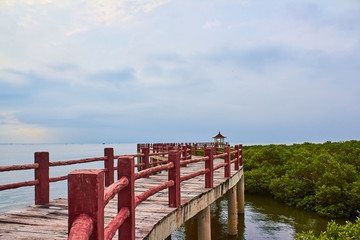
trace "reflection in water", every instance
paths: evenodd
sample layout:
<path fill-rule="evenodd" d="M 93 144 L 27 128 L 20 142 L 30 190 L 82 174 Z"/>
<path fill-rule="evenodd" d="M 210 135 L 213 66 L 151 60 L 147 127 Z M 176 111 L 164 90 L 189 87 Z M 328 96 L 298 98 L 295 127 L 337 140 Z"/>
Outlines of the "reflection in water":
<path fill-rule="evenodd" d="M 211 205 L 211 228 L 212 240 L 240 240 L 245 239 L 249 240 L 254 239 L 294 239 L 297 234 L 305 231 L 312 230 L 317 234 L 325 230 L 327 224 L 330 219 L 299 209 L 293 208 L 275 200 L 271 196 L 246 193 L 245 198 L 245 214 L 238 217 L 238 236 L 227 236 L 227 200 L 226 195 Z M 196 216 L 188 221 L 171 235 L 168 239 L 176 239 L 197 240 L 197 229 Z M 336 220 L 340 223 L 344 223 L 346 220 Z"/>

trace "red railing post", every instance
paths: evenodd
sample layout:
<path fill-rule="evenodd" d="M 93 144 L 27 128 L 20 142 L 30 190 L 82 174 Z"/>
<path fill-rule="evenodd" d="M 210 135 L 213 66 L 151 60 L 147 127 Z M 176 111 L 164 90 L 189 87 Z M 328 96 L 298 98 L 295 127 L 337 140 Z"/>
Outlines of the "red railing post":
<path fill-rule="evenodd" d="M 129 216 L 119 228 L 119 240 L 124 239 L 135 240 L 135 193 L 134 188 L 135 188 L 134 165 L 134 157 L 120 157 L 118 160 L 118 180 L 125 176 L 129 180 L 129 185 L 122 190 L 118 195 L 118 211 L 124 207 L 128 208 L 130 212 Z"/>
<path fill-rule="evenodd" d="M 204 152 L 204 156 L 210 157 L 209 158 L 205 163 L 205 168 L 210 170 L 209 172 L 205 174 L 205 188 L 213 188 L 213 153 L 213 149 L 211 148 L 207 148 Z"/>
<path fill-rule="evenodd" d="M 189 154 L 188 160 L 189 159 L 193 158 L 191 157 L 192 155 L 191 148 L 191 144 L 188 144 L 186 145 L 187 149 L 187 154 Z"/>
<path fill-rule="evenodd" d="M 225 152 L 228 154 L 223 158 L 225 159 L 225 163 L 227 163 L 227 164 L 224 169 L 225 171 L 224 176 L 228 178 L 229 177 L 231 176 L 231 168 L 230 161 L 231 157 L 230 152 L 230 148 L 231 147 L 227 146 L 225 148 Z"/>
<path fill-rule="evenodd" d="M 235 163 L 235 170 L 239 170 L 239 154 L 240 156 L 239 151 L 239 145 L 235 145 L 235 149 L 236 153 L 235 152 L 235 157 L 237 160 Z"/>
<path fill-rule="evenodd" d="M 145 164 L 143 169 L 148 169 L 149 167 L 149 147 L 144 147 L 143 149 L 142 147 L 142 153 L 144 154 L 143 161 L 141 161 Z"/>
<path fill-rule="evenodd" d="M 105 186 L 108 186 L 114 183 L 114 152 L 113 148 L 105 148 L 104 151 L 104 156 L 108 158 L 104 161 L 104 166 L 107 170 L 105 173 Z"/>
<path fill-rule="evenodd" d="M 38 205 L 43 205 L 49 203 L 49 152 L 35 152 L 34 158 L 34 162 L 38 164 L 39 164 L 39 168 L 35 169 L 35 180 L 39 180 L 39 184 L 35 185 L 35 204 Z"/>
<path fill-rule="evenodd" d="M 69 234 L 73 223 L 81 214 L 85 214 L 92 218 L 94 223 L 92 235 L 89 237 L 92 239 L 100 240 L 104 239 L 104 174 L 103 170 L 76 170 L 69 173 L 68 178 L 68 230 Z"/>
<path fill-rule="evenodd" d="M 239 162 L 240 166 L 243 166 L 243 145 L 241 144 L 239 145 L 240 153 L 240 161 Z"/>
<path fill-rule="evenodd" d="M 194 144 L 194 155 L 197 156 L 197 144 Z"/>
<path fill-rule="evenodd" d="M 186 146 L 182 146 L 180 149 L 182 148 L 182 156 L 183 160 L 186 160 L 187 158 L 187 150 Z M 186 167 L 188 165 L 186 164 L 182 166 Z"/>
<path fill-rule="evenodd" d="M 169 151 L 168 157 L 168 161 L 170 164 L 170 162 L 174 163 L 174 167 L 168 170 L 168 178 L 169 182 L 170 180 L 174 181 L 174 186 L 169 187 L 169 207 L 180 207 L 181 203 L 180 188 L 180 152 L 172 150 L 173 151 Z"/>

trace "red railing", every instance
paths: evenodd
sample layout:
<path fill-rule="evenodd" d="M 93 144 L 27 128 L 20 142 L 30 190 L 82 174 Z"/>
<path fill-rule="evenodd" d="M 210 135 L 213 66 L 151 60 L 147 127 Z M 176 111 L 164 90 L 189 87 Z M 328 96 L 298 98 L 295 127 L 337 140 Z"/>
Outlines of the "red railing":
<path fill-rule="evenodd" d="M 168 155 L 168 161 L 162 161 L 160 166 L 144 169 L 135 173 L 134 157 L 115 156 L 119 157 L 117 169 L 119 180 L 104 190 L 104 181 L 103 177 L 104 172 L 100 170 L 79 170 L 70 173 L 68 181 L 69 197 L 69 239 L 77 239 L 73 236 L 79 236 L 80 231 L 82 239 L 89 239 L 88 234 L 91 230 L 91 239 L 111 239 L 119 229 L 119 239 L 135 239 L 135 208 L 142 202 L 151 196 L 164 189 L 168 188 L 169 196 L 169 207 L 180 207 L 181 201 L 180 182 L 205 174 L 205 188 L 213 188 L 213 174 L 216 169 L 224 167 L 224 175 L 228 178 L 231 174 L 231 170 L 230 166 L 233 162 L 237 171 L 242 164 L 242 146 L 235 146 L 235 150 L 231 152 L 229 146 L 223 148 L 224 153 L 214 155 L 214 148 L 210 147 L 204 146 L 204 150 L 205 156 L 201 158 L 188 159 L 188 153 L 193 148 L 188 144 L 186 148 L 174 146 L 170 147 L 178 150 L 169 150 Z M 142 178 L 146 178 L 153 174 L 163 170 L 168 170 L 168 181 L 149 189 L 135 197 L 134 184 L 135 180 Z M 105 229 L 100 229 L 104 222 L 104 206 L 118 193 L 118 214 L 108 225 Z M 180 177 L 180 167 L 191 163 L 205 161 L 205 169 Z M 224 157 L 224 163 L 214 167 L 214 158 L 219 158 Z M 146 161 L 146 156 L 149 156 L 149 147 L 145 146 L 142 150 Z M 94 220 L 91 225 L 88 217 Z M 152 165 L 145 162 L 143 166 L 147 166 Z M 94 213 L 93 209 L 101 209 Z M 233 154 L 235 159 L 230 160 Z M 85 180 L 83 175 L 88 175 Z M 79 225 L 87 227 L 79 228 Z M 73 179 L 79 179 L 75 182 Z"/>
<path fill-rule="evenodd" d="M 104 161 L 105 182 L 105 186 L 108 186 L 114 182 L 114 160 L 123 156 L 119 155 L 114 155 L 114 151 L 113 148 L 104 148 L 104 157 L 87 158 L 83 159 L 62 161 L 50 162 L 49 153 L 47 152 L 36 152 L 34 155 L 34 164 L 4 166 L 0 166 L 0 172 L 5 172 L 23 170 L 29 170 L 34 169 L 35 173 L 35 179 L 27 181 L 15 183 L 0 185 L 0 191 L 18 188 L 28 186 L 35 186 L 35 204 L 42 205 L 49 203 L 50 187 L 50 183 L 66 180 L 68 177 L 67 175 L 50 178 L 49 173 L 51 167 L 64 166 L 85 163 L 100 161 Z M 134 165 L 137 167 L 149 168 L 150 164 L 154 165 L 163 163 L 165 162 L 149 163 L 149 157 L 151 156 L 168 154 L 167 152 L 153 153 L 149 153 L 150 149 L 144 149 L 145 153 L 139 154 L 127 155 L 130 157 L 142 157 L 142 163 Z"/>
<path fill-rule="evenodd" d="M 148 144 L 138 147 L 139 153 L 131 155 L 114 155 L 113 148 L 105 148 L 103 157 L 90 158 L 64 161 L 49 162 L 49 152 L 35 152 L 34 164 L 6 166 L 0 166 L 0 172 L 35 169 L 35 179 L 30 181 L 0 185 L 0 191 L 10 189 L 27 186 L 35 186 L 35 204 L 49 204 L 49 183 L 68 179 L 69 227 L 69 239 L 111 239 L 118 229 L 122 239 L 134 239 L 135 229 L 135 209 L 140 203 L 161 190 L 169 188 L 169 207 L 180 207 L 180 183 L 200 175 L 205 175 L 205 188 L 213 188 L 213 172 L 217 169 L 224 167 L 224 177 L 231 177 L 230 166 L 233 162 L 237 171 L 242 164 L 242 145 L 236 146 L 231 150 L 229 146 L 219 147 L 211 143 L 194 143 L 192 144 Z M 96 170 L 75 170 L 68 175 L 51 178 L 49 176 L 49 168 L 53 167 L 85 163 L 97 161 L 104 161 L 104 169 Z M 168 181 L 146 191 L 136 197 L 134 191 L 134 181 L 140 178 L 146 178 L 155 173 L 168 170 Z M 106 204 L 118 193 L 118 207 L 119 211 L 116 217 L 104 229 L 104 209 Z M 180 177 L 180 167 L 185 167 L 190 163 L 205 161 L 205 169 Z M 150 156 L 167 156 L 168 160 L 164 161 L 150 162 Z M 217 166 L 213 165 L 213 158 L 224 158 L 224 163 Z M 195 155 L 202 152 L 205 157 L 191 159 L 192 150 Z M 142 158 L 139 164 L 134 164 L 134 157 Z M 117 179 L 114 183 L 114 173 L 117 169 Z M 114 166 L 114 159 L 118 159 L 117 167 Z M 230 160 L 233 154 L 235 159 Z M 139 171 L 135 173 L 136 166 Z M 105 190 L 104 186 L 108 186 Z"/>

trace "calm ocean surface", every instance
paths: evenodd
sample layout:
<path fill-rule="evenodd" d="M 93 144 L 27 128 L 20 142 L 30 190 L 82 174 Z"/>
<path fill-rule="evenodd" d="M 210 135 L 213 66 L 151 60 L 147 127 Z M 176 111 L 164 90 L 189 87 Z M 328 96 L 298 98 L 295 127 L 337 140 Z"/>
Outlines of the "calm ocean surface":
<path fill-rule="evenodd" d="M 225 196 L 211 205 L 212 229 L 212 240 L 233 239 L 293 239 L 296 234 L 303 231 L 312 230 L 318 233 L 325 230 L 327 222 L 331 219 L 319 217 L 318 215 L 301 210 L 292 208 L 274 200 L 268 196 L 250 194 L 246 194 L 245 213 L 244 217 L 239 219 L 238 227 L 239 233 L 237 237 L 231 237 L 227 236 L 227 201 Z M 0 166 L 24 164 L 32 164 L 34 161 L 34 152 L 45 151 L 50 152 L 50 161 L 74 160 L 84 158 L 103 156 L 104 148 L 109 147 L 114 148 L 115 155 L 126 154 L 132 154 L 136 153 L 136 144 L 0 144 Z M 34 186 L 8 190 L 0 191 L 0 212 L 11 210 L 34 204 Z M 0 172 L 0 185 L 24 181 L 34 180 L 34 170 L 22 170 L 24 171 Z M 172 234 L 168 239 L 179 239 L 196 240 L 197 236 L 196 217 L 189 221 Z M 65 175 L 69 172 L 76 169 L 96 169 L 103 168 L 103 162 L 89 163 L 50 168 L 50 177 L 56 177 Z M 67 180 L 55 183 L 50 183 L 50 199 L 67 196 Z"/>

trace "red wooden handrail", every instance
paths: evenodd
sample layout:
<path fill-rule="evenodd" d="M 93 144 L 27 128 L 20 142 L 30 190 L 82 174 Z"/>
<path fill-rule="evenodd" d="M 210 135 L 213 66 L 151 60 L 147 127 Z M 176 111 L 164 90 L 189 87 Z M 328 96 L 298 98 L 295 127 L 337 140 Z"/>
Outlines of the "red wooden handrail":
<path fill-rule="evenodd" d="M 86 214 L 81 214 L 72 224 L 68 239 L 70 240 L 89 239 L 93 231 L 94 227 L 94 222 L 92 218 Z"/>
<path fill-rule="evenodd" d="M 157 165 L 167 163 L 169 162 L 166 160 L 163 161 L 151 162 L 150 161 L 149 165 Z"/>
<path fill-rule="evenodd" d="M 135 206 L 137 206 L 142 202 L 151 196 L 160 191 L 167 188 L 172 187 L 175 185 L 174 181 L 172 180 L 169 181 L 164 183 L 158 186 L 151 188 L 150 189 L 135 197 Z"/>
<path fill-rule="evenodd" d="M 31 169 L 35 169 L 39 168 L 39 164 L 26 164 L 24 165 L 18 165 L 4 166 L 0 166 L 0 172 L 8 171 L 23 170 Z"/>
<path fill-rule="evenodd" d="M 125 177 L 123 177 L 116 182 L 112 184 L 104 190 L 104 205 L 106 206 L 111 199 L 124 188 L 129 185 L 129 180 Z"/>
<path fill-rule="evenodd" d="M 130 215 L 130 211 L 128 208 L 124 207 L 120 209 L 120 210 L 114 219 L 112 219 L 108 225 L 106 227 L 104 231 L 104 239 L 107 240 L 111 240 L 120 226 L 121 226 Z"/>
<path fill-rule="evenodd" d="M 222 163 L 224 164 L 220 164 L 216 166 L 215 165 L 213 169 L 216 170 L 223 167 L 227 166 L 227 163 Z"/>
<path fill-rule="evenodd" d="M 199 158 L 192 159 L 186 160 L 181 161 L 181 166 L 192 163 L 204 161 L 210 160 L 209 159 L 208 155 L 207 157 Z"/>
<path fill-rule="evenodd" d="M 53 167 L 54 166 L 63 166 L 76 164 L 92 162 L 97 161 L 102 161 L 108 159 L 105 157 L 97 157 L 93 158 L 90 158 L 75 160 L 60 161 L 54 162 L 49 162 L 49 166 Z"/>
<path fill-rule="evenodd" d="M 135 179 L 143 178 L 160 171 L 169 169 L 173 167 L 174 165 L 173 163 L 169 163 L 167 164 L 151 168 L 146 169 L 141 171 L 134 174 L 135 175 Z"/>
<path fill-rule="evenodd" d="M 49 178 L 49 182 L 56 182 L 65 180 L 69 179 L 68 178 L 67 174 L 66 176 L 62 176 L 53 178 Z"/>
<path fill-rule="evenodd" d="M 206 174 L 207 173 L 211 171 L 208 169 L 204 169 L 206 170 L 203 170 L 190 174 L 184 176 L 180 178 L 180 180 L 181 182 L 196 177 L 200 175 Z"/>
<path fill-rule="evenodd" d="M 39 180 L 36 180 L 32 181 L 28 181 L 16 183 L 3 185 L 0 185 L 0 191 L 5 190 L 13 189 L 26 186 L 33 186 L 39 184 Z"/>
<path fill-rule="evenodd" d="M 221 153 L 223 154 L 214 155 L 214 158 L 218 158 L 225 157 L 229 154 L 225 153 Z"/>

